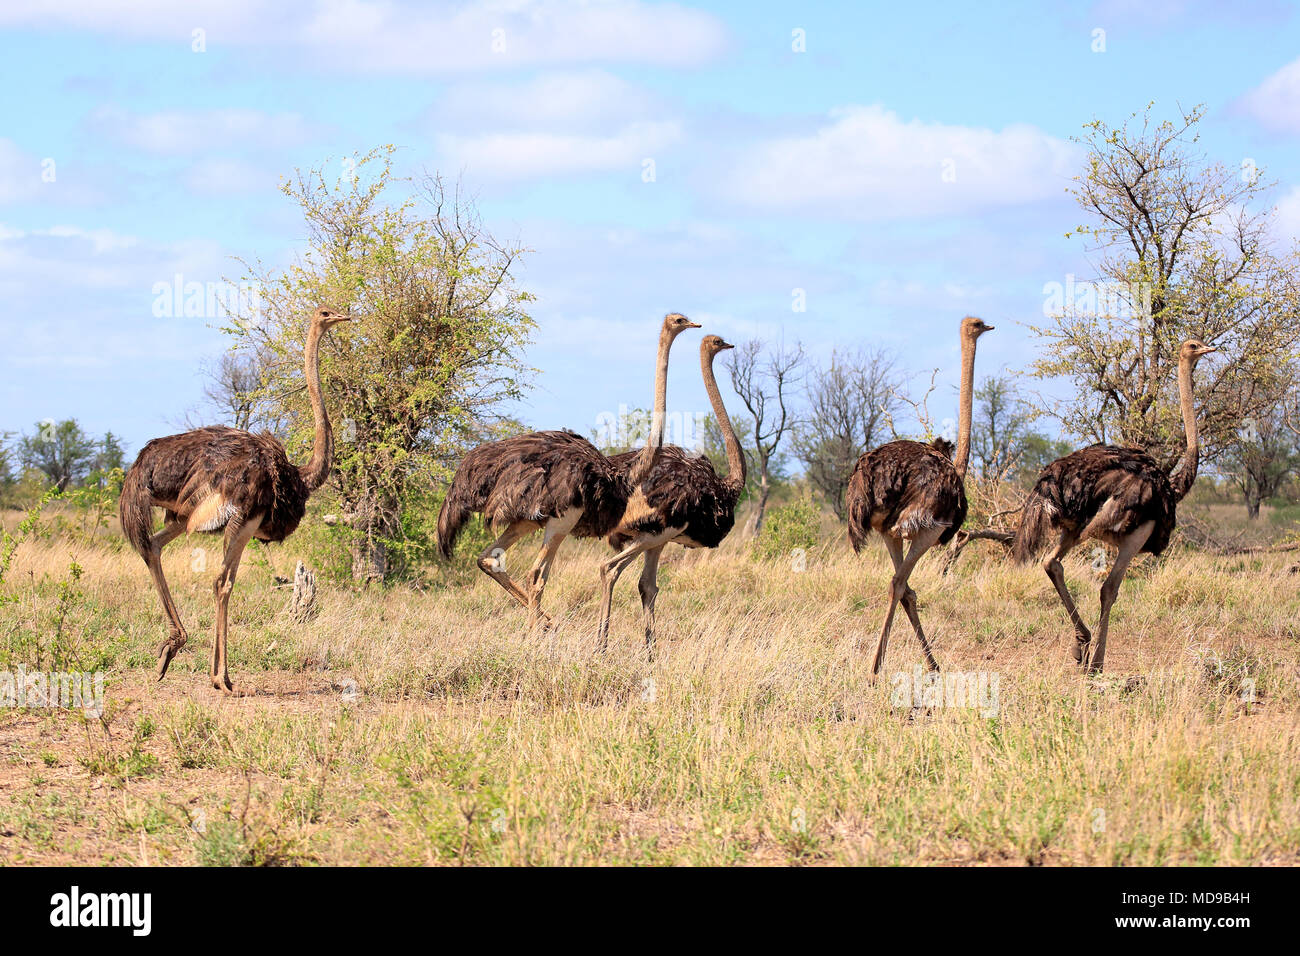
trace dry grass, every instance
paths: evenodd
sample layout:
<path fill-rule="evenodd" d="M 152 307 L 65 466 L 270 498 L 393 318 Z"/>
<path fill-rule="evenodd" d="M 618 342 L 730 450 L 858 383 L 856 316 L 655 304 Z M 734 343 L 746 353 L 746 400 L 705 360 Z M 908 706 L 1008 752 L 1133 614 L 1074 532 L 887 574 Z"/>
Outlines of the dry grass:
<path fill-rule="evenodd" d="M 1007 567 L 993 547 L 971 548 L 948 579 L 933 557 L 913 577 L 938 657 L 948 673 L 983 671 L 997 679 L 996 708 L 894 706 L 893 673 L 909 673 L 921 658 L 905 619 L 895 629 L 883 682 L 870 683 L 868 653 L 883 613 L 886 576 L 883 550 L 855 559 L 841 541 L 810 555 L 806 572 L 753 560 L 738 541 L 718 553 L 671 552 L 661 575 L 659 658 L 651 665 L 642 654 L 634 571 L 620 584 L 611 653 L 594 649 L 597 547 L 570 547 L 552 579 L 546 602 L 563 620 L 555 635 L 524 635 L 522 612 L 481 575 L 430 592 L 322 590 L 319 616 L 295 625 L 265 563 L 247 561 L 232 603 L 232 672 L 259 695 L 224 701 L 205 688 L 212 616 L 210 574 L 190 571 L 190 549 L 211 539 L 174 544 L 166 567 L 193 639 L 161 686 L 149 679 L 163 618 L 141 562 L 106 546 L 51 539 L 21 546 L 4 590 L 20 600 L 0 609 L 0 669 L 70 660 L 108 672 L 108 709 L 102 721 L 66 711 L 0 710 L 0 861 L 15 863 L 765 863 L 1206 864 L 1295 863 L 1300 842 L 1300 577 L 1288 574 L 1286 556 L 1219 559 L 1183 551 L 1136 563 L 1115 611 L 1105 679 L 1087 681 L 1066 664 L 1066 619 L 1041 570 Z M 1098 578 L 1084 557 L 1067 569 L 1088 616 L 1096 615 Z M 58 589 L 73 561 L 84 570 L 70 597 Z M 292 568 L 292 540 L 273 560 Z"/>

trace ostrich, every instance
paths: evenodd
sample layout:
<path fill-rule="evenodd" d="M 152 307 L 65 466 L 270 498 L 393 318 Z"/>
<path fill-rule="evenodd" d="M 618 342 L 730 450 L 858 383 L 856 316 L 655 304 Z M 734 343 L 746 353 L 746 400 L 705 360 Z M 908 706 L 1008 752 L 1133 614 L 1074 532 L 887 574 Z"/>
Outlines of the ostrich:
<path fill-rule="evenodd" d="M 1078 665 L 1095 674 L 1103 669 L 1110 612 L 1131 559 L 1141 550 L 1158 556 L 1166 548 L 1176 524 L 1176 507 L 1191 488 L 1197 474 L 1199 445 L 1193 398 L 1192 372 L 1200 357 L 1218 350 L 1197 339 L 1188 339 L 1179 349 L 1178 388 L 1187 445 L 1180 470 L 1172 477 L 1143 450 L 1095 444 L 1059 459 L 1044 469 L 1026 501 L 1013 544 L 1013 556 L 1020 564 L 1029 563 L 1041 550 L 1050 532 L 1058 535 L 1056 548 L 1042 566 L 1058 593 L 1077 634 L 1072 656 Z M 1118 554 L 1100 590 L 1100 610 L 1096 645 L 1088 656 L 1092 636 L 1080 616 L 1065 581 L 1061 559 L 1082 540 L 1093 538 L 1117 547 Z"/>
<path fill-rule="evenodd" d="M 628 471 L 620 471 L 590 441 L 570 431 L 540 431 L 481 445 L 467 454 L 456 471 L 438 516 L 437 537 L 440 554 L 449 559 L 457 536 L 472 513 L 481 513 L 489 527 L 504 529 L 477 559 L 477 566 L 528 610 L 528 628 L 552 626 L 551 618 L 540 610 L 541 599 L 553 560 L 564 537 L 604 537 L 620 522 L 632 491 L 644 481 L 662 446 L 666 411 L 666 386 L 669 351 L 679 333 L 700 326 L 677 312 L 664 317 L 659 338 L 652 431 L 644 448 L 634 454 L 635 462 Z M 537 529 L 543 529 L 543 544 L 529 574 L 526 591 L 513 581 L 504 568 L 504 555 L 514 544 Z"/>
<path fill-rule="evenodd" d="M 308 497 L 326 481 L 333 462 L 333 435 L 321 394 L 318 347 L 326 330 L 351 318 L 322 308 L 312 314 L 304 351 L 304 372 L 315 425 L 312 455 L 306 466 L 291 465 L 282 444 L 268 433 L 257 434 L 222 426 L 205 427 L 147 442 L 124 478 L 119 507 L 123 532 L 149 569 L 169 623 L 170 634 L 158 649 L 157 680 L 162 680 L 171 661 L 189 639 L 169 591 L 160 563 L 163 546 L 184 532 L 223 533 L 223 562 L 213 586 L 216 614 L 210 677 L 213 687 L 228 695 L 236 692 L 229 678 L 227 653 L 228 605 L 242 553 L 251 539 L 282 541 L 296 529 L 304 514 Z M 152 507 L 164 508 L 164 527 L 155 534 L 152 530 Z"/>
<path fill-rule="evenodd" d="M 654 609 L 658 591 L 657 570 L 663 548 L 673 540 L 687 548 L 716 548 L 734 525 L 735 508 L 746 479 L 746 461 L 718 389 L 712 366 L 716 354 L 734 347 L 716 335 L 708 335 L 701 342 L 701 366 L 705 387 L 724 438 L 728 461 L 728 476 L 719 477 L 707 457 L 689 455 L 678 446 L 665 446 L 648 477 L 630 500 L 622 519 L 607 539 L 617 553 L 600 568 L 603 592 L 599 636 L 602 648 L 607 641 L 614 585 L 623 571 L 640 553 L 645 555 L 639 590 L 642 602 L 647 649 L 653 649 Z M 620 473 L 628 473 L 637 463 L 637 452 L 628 452 L 610 458 Z"/>
<path fill-rule="evenodd" d="M 960 382 L 958 435 L 955 457 L 951 443 L 940 437 L 930 444 L 907 440 L 892 441 L 861 456 L 856 465 L 847 490 L 849 539 L 857 553 L 873 529 L 882 535 L 894 566 L 889 607 L 875 651 L 872 674 L 877 676 L 883 664 L 894 615 L 900 600 L 921 645 L 929 670 L 939 669 L 919 619 L 916 594 L 907 581 L 922 555 L 937 543 L 947 543 L 961 527 L 968 512 L 964 484 L 970 449 L 974 365 L 977 337 L 994 328 L 978 318 L 967 315 L 960 324 L 962 364 Z M 905 556 L 904 540 L 912 541 Z"/>

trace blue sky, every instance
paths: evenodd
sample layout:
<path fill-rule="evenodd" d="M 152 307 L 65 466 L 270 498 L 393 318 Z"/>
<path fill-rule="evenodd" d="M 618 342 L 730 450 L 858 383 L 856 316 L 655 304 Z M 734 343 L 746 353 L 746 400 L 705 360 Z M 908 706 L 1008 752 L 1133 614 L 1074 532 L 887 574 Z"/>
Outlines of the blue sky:
<path fill-rule="evenodd" d="M 76 415 L 91 431 L 123 434 L 132 452 L 201 403 L 204 368 L 228 345 L 214 318 L 155 318 L 153 286 L 174 278 L 208 283 L 240 275 L 232 256 L 287 262 L 304 234 L 295 209 L 276 191 L 279 177 L 388 142 L 400 145 L 403 164 L 464 177 L 492 230 L 531 247 L 520 278 L 536 294 L 535 389 L 516 413 L 530 425 L 591 431 L 602 412 L 649 404 L 657 322 L 666 310 L 682 310 L 733 342 L 754 335 L 800 341 L 821 359 L 837 346 L 880 345 L 895 350 L 919 388 L 937 366 L 936 418 L 953 413 L 959 317 L 978 313 L 1000 329 L 981 341 L 979 374 L 1024 367 L 1034 354 L 1024 323 L 1042 320 L 1043 284 L 1091 274 L 1081 244 L 1063 236 L 1080 218 L 1064 191 L 1080 162 L 1071 138 L 1093 116 L 1115 123 L 1154 100 L 1161 116 L 1204 102 L 1203 150 L 1232 167 L 1251 158 L 1274 180 L 1280 241 L 1300 234 L 1300 3 L 1277 0 L 1224 4 L 1179 0 L 975 4 L 562 2 L 553 0 L 437 4 L 348 0 L 121 2 L 10 0 L 0 10 L 0 343 L 0 430 Z M 689 415 L 708 410 L 689 338 L 672 370 L 669 407 Z M 793 311 L 794 289 L 804 290 L 806 312 Z"/>

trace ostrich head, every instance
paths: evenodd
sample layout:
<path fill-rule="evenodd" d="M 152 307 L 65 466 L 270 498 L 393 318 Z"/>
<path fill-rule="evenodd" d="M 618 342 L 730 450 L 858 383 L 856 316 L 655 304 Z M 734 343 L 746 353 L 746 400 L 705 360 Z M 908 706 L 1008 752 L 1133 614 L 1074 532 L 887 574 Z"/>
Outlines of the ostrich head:
<path fill-rule="evenodd" d="M 1217 347 L 1209 346 L 1199 339 L 1193 338 L 1185 341 L 1180 348 L 1180 360 L 1185 360 L 1194 365 L 1201 356 L 1217 351 Z"/>
<path fill-rule="evenodd" d="M 930 443 L 931 448 L 937 451 L 945 457 L 952 460 L 954 452 L 954 443 L 940 436 L 936 436 Z"/>
<path fill-rule="evenodd" d="M 337 324 L 352 320 L 351 316 L 336 312 L 327 308 L 321 307 L 316 310 L 312 316 L 312 323 L 319 326 L 322 330 L 326 330 Z"/>
<path fill-rule="evenodd" d="M 993 330 L 995 327 L 987 324 L 980 318 L 973 316 L 966 316 L 962 321 L 961 331 L 963 336 L 973 341 L 985 332 Z"/>
<path fill-rule="evenodd" d="M 734 348 L 734 346 L 726 342 L 719 336 L 714 333 L 703 338 L 701 342 L 701 350 L 711 356 L 715 355 L 721 351 Z"/>
<path fill-rule="evenodd" d="M 672 338 L 679 334 L 687 329 L 700 328 L 699 324 L 693 322 L 685 316 L 679 313 L 674 312 L 665 315 L 663 323 L 662 334 Z"/>

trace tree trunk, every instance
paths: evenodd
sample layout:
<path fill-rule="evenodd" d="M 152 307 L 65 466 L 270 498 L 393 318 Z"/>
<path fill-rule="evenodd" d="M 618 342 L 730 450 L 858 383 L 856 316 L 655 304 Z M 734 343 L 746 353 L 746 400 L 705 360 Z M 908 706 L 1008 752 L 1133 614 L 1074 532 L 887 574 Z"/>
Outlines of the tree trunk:
<path fill-rule="evenodd" d="M 351 546 L 353 580 L 360 583 L 384 582 L 392 569 L 388 548 L 385 542 L 393 537 L 393 533 L 400 522 L 400 515 L 387 514 L 382 504 L 369 500 L 356 504 L 353 526 L 355 532 Z"/>
<path fill-rule="evenodd" d="M 765 511 L 770 492 L 770 483 L 765 469 L 760 478 L 758 500 L 752 526 L 752 532 L 755 536 L 761 533 L 765 518 Z"/>
<path fill-rule="evenodd" d="M 1261 497 L 1257 490 L 1252 489 L 1246 493 L 1246 503 L 1249 520 L 1254 521 L 1259 518 L 1261 502 Z"/>

